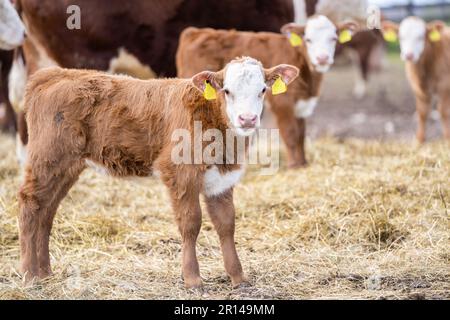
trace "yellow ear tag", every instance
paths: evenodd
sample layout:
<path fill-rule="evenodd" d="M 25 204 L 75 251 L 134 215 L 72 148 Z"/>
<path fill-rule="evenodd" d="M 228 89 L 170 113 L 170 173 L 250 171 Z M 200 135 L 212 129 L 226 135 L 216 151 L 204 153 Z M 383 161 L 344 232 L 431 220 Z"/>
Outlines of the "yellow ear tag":
<path fill-rule="evenodd" d="M 217 99 L 217 95 L 216 91 L 211 85 L 209 82 L 205 81 L 204 98 L 207 100 L 213 100 Z"/>
<path fill-rule="evenodd" d="M 351 30 L 344 30 L 340 33 L 339 38 L 339 42 L 342 44 L 346 43 L 352 40 L 352 35 L 350 31 Z"/>
<path fill-rule="evenodd" d="M 297 34 L 293 32 L 291 32 L 289 38 L 289 40 L 292 46 L 294 47 L 298 47 L 303 45 L 303 41 L 301 37 Z"/>
<path fill-rule="evenodd" d="M 437 42 L 441 41 L 441 33 L 437 30 L 436 29 L 432 30 L 429 34 L 429 38 L 431 42 Z"/>
<path fill-rule="evenodd" d="M 272 86 L 272 95 L 278 95 L 286 92 L 287 91 L 287 87 L 283 80 L 282 80 L 280 76 L 274 83 Z"/>
<path fill-rule="evenodd" d="M 398 40 L 397 33 L 393 30 L 386 30 L 388 31 L 384 32 L 383 36 L 385 40 L 386 41 L 392 43 L 398 42 L 396 41 Z"/>

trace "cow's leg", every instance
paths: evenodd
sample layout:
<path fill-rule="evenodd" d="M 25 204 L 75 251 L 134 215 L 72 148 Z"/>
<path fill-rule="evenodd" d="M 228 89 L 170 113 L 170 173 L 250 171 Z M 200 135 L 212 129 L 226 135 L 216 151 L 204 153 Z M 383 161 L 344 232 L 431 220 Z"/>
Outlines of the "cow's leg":
<path fill-rule="evenodd" d="M 58 166 L 49 166 L 45 164 L 42 165 L 28 166 L 25 175 L 25 179 L 19 194 L 19 208 L 20 210 L 19 219 L 21 254 L 21 269 L 27 282 L 36 278 L 44 278 L 51 274 L 49 255 L 49 237 L 55 213 L 59 204 L 78 177 L 82 169 L 82 165 Z"/>
<path fill-rule="evenodd" d="M 206 201 L 207 209 L 213 224 L 219 236 L 224 262 L 226 272 L 230 276 L 233 286 L 237 286 L 246 281 L 243 273 L 241 264 L 239 260 L 234 241 L 235 225 L 235 211 L 233 201 L 233 190 L 232 189 L 221 195 L 213 197 L 206 197 Z"/>
<path fill-rule="evenodd" d="M 418 122 L 418 126 L 416 135 L 418 142 L 422 144 L 423 143 L 425 142 L 426 134 L 426 123 L 431 103 L 430 99 L 425 97 L 416 97 L 416 106 Z"/>
<path fill-rule="evenodd" d="M 6 100 L 4 104 L 4 115 L 2 120 L 1 118 L 0 129 L 1 131 L 7 133 L 14 134 L 17 130 L 17 125 L 16 114 L 11 105 L 9 101 L 10 100 Z"/>
<path fill-rule="evenodd" d="M 440 102 L 439 101 L 438 109 L 440 113 L 443 135 L 445 139 L 450 140 L 450 125 L 449 121 L 450 107 L 450 96 L 449 96 L 442 98 Z"/>
<path fill-rule="evenodd" d="M 366 94 L 367 90 L 367 86 L 369 67 L 369 58 L 365 51 L 364 51 L 359 48 L 355 48 L 350 50 L 350 57 L 352 61 L 353 66 L 355 70 L 355 82 L 353 92 L 354 97 L 358 99 L 362 99 Z"/>
<path fill-rule="evenodd" d="M 21 166 L 24 166 L 26 161 L 27 155 L 28 134 L 27 125 L 25 117 L 25 113 L 21 111 L 21 112 L 18 113 L 17 122 L 17 127 L 18 131 L 16 135 L 16 154 L 18 161 Z"/>
<path fill-rule="evenodd" d="M 199 201 L 199 193 L 192 190 L 189 190 L 180 197 L 176 191 L 171 196 L 177 222 L 182 239 L 182 272 L 186 288 L 198 288 L 202 287 L 202 281 L 200 275 L 199 266 L 196 254 L 196 245 L 197 239 L 201 226 L 201 209 Z"/>
<path fill-rule="evenodd" d="M 16 115 L 12 106 L 9 99 L 9 72 L 10 72 L 13 60 L 13 52 L 0 50 L 0 87 L 0 99 L 4 104 L 5 111 L 4 116 L 0 124 L 0 130 L 8 133 L 15 134 L 16 130 Z"/>
<path fill-rule="evenodd" d="M 298 132 L 297 139 L 298 137 L 299 152 L 300 166 L 304 166 L 307 164 L 305 152 L 305 147 L 306 127 L 306 119 L 304 118 L 297 118 Z"/>
<path fill-rule="evenodd" d="M 281 136 L 285 144 L 287 149 L 288 161 L 288 166 L 291 168 L 295 168 L 304 166 L 307 164 L 305 156 L 303 143 L 299 143 L 299 137 L 302 136 L 302 129 L 304 134 L 304 119 L 298 119 L 294 116 L 293 112 L 289 112 L 289 109 L 282 110 L 273 108 L 274 113 L 276 117 L 278 127 L 280 131 Z M 303 121 L 303 128 L 301 128 L 299 124 Z"/>

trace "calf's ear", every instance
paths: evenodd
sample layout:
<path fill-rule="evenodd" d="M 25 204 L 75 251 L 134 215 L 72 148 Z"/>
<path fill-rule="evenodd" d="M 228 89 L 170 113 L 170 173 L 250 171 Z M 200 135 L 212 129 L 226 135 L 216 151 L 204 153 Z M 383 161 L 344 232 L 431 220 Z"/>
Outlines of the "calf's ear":
<path fill-rule="evenodd" d="M 281 33 L 288 36 L 292 33 L 294 33 L 300 36 L 304 36 L 305 30 L 305 26 L 294 23 L 288 23 L 283 26 L 280 31 L 281 31 Z"/>
<path fill-rule="evenodd" d="M 288 85 L 294 81 L 299 75 L 299 70 L 297 67 L 290 65 L 284 64 L 282 64 L 277 66 L 270 69 L 266 69 L 264 70 L 265 74 L 265 79 L 267 86 L 271 87 L 279 77 L 281 80 L 287 85 Z"/>
<path fill-rule="evenodd" d="M 388 31 L 392 31 L 398 34 L 399 28 L 399 24 L 396 23 L 391 21 L 385 20 L 387 21 L 382 21 L 381 26 L 381 30 L 384 32 Z"/>
<path fill-rule="evenodd" d="M 209 83 L 214 89 L 219 90 L 223 87 L 223 72 L 218 72 L 204 71 L 199 73 L 192 77 L 192 82 L 196 88 L 197 88 L 202 92 L 204 92 L 206 87 L 206 83 Z"/>
<path fill-rule="evenodd" d="M 443 21 L 439 20 L 435 20 L 430 22 L 427 24 L 427 30 L 430 31 L 434 30 L 441 31 L 446 27 L 446 23 Z"/>
<path fill-rule="evenodd" d="M 389 42 L 394 43 L 398 41 L 399 26 L 398 24 L 391 21 L 383 21 L 381 24 L 381 28 L 385 41 Z"/>
<path fill-rule="evenodd" d="M 345 30 L 348 30 L 352 35 L 356 33 L 359 29 L 359 26 L 357 22 L 350 20 L 349 20 L 338 25 L 337 28 L 339 32 L 341 32 Z"/>

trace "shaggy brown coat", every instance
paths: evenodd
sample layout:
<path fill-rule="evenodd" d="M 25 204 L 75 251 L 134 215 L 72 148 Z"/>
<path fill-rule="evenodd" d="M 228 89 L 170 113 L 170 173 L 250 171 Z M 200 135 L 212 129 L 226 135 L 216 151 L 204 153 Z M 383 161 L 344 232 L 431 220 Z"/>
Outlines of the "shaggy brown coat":
<path fill-rule="evenodd" d="M 171 158 L 172 149 L 179 142 L 170 140 L 174 129 L 187 129 L 192 133 L 194 121 L 202 121 L 203 132 L 211 128 L 222 130 L 224 138 L 229 125 L 223 93 L 219 92 L 217 100 L 207 101 L 191 79 L 139 80 L 123 76 L 113 76 L 94 71 L 69 70 L 54 67 L 39 71 L 31 77 L 26 91 L 25 104 L 26 118 L 29 130 L 28 158 L 25 170 L 25 179 L 19 193 L 21 258 L 22 270 L 28 280 L 45 277 L 51 274 L 49 254 L 49 237 L 54 216 L 60 202 L 66 195 L 87 165 L 87 160 L 103 167 L 109 175 L 121 177 L 131 176 L 148 177 L 157 169 L 162 180 L 168 188 L 176 218 L 182 236 L 183 274 L 186 287 L 199 287 L 201 282 L 195 247 L 201 224 L 201 214 L 199 195 L 204 192 L 204 175 L 209 166 L 205 164 L 174 164 Z M 226 271 L 230 275 L 233 285 L 238 285 L 245 280 L 234 243 L 234 222 L 233 187 L 218 196 L 205 196 L 207 208 L 220 238 Z M 220 174 L 239 169 L 239 164 L 217 164 Z M 211 83 L 221 86 L 225 70 L 211 75 Z M 278 69 L 265 70 L 266 81 L 277 78 Z"/>

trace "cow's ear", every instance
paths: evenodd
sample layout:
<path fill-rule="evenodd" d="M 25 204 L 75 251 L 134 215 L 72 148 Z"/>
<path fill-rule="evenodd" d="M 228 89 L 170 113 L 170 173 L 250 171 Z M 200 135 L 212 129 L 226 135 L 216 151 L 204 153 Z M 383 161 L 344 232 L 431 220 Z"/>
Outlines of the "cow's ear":
<path fill-rule="evenodd" d="M 381 28 L 385 41 L 389 42 L 394 43 L 398 41 L 399 26 L 397 23 L 390 21 L 383 21 L 381 25 Z"/>
<path fill-rule="evenodd" d="M 350 20 L 349 20 L 338 25 L 337 28 L 339 33 L 346 30 L 350 32 L 353 35 L 358 31 L 359 27 L 358 23 L 354 21 Z"/>
<path fill-rule="evenodd" d="M 381 26 L 381 30 L 382 28 L 383 33 L 390 31 L 392 31 L 398 34 L 399 28 L 399 24 L 395 23 L 396 22 L 389 21 L 385 20 L 387 21 L 382 21 Z"/>
<path fill-rule="evenodd" d="M 223 86 L 223 72 L 218 72 L 204 71 L 199 73 L 192 77 L 192 81 L 195 87 L 199 89 L 202 92 L 204 92 L 206 87 L 207 82 L 208 83 L 215 89 L 220 91 Z"/>
<path fill-rule="evenodd" d="M 288 85 L 294 81 L 299 75 L 299 70 L 297 67 L 290 65 L 284 64 L 276 66 L 270 69 L 266 69 L 264 70 L 265 74 L 265 80 L 268 87 L 272 87 L 272 86 L 280 77 L 282 81 L 283 81 L 285 85 Z"/>
<path fill-rule="evenodd" d="M 427 24 L 427 30 L 430 31 L 436 30 L 440 32 L 446 27 L 446 23 L 443 21 L 439 20 L 435 20 L 430 22 Z"/>
<path fill-rule="evenodd" d="M 291 33 L 294 33 L 302 37 L 304 36 L 305 30 L 305 26 L 303 25 L 298 24 L 294 23 L 288 23 L 283 26 L 280 31 L 281 31 L 281 33 L 289 37 Z"/>

